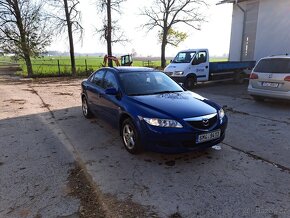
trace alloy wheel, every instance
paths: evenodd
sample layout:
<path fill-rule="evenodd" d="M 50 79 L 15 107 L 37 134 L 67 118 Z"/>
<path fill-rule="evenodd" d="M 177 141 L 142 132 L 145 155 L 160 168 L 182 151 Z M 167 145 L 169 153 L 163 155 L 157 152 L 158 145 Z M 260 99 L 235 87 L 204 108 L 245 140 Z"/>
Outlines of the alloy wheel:
<path fill-rule="evenodd" d="M 88 114 L 88 107 L 87 102 L 85 98 L 83 98 L 82 103 L 82 107 L 83 113 L 86 117 Z"/>
<path fill-rule="evenodd" d="M 123 128 L 123 140 L 125 144 L 126 147 L 130 150 L 134 148 L 135 144 L 135 137 L 133 128 L 128 124 L 125 124 Z"/>

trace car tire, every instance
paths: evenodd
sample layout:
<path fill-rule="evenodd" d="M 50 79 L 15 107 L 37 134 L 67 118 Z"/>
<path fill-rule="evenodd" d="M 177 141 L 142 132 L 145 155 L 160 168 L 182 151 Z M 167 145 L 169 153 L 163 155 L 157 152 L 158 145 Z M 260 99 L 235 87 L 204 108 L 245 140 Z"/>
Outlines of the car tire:
<path fill-rule="evenodd" d="M 84 117 L 88 119 L 93 117 L 93 115 L 90 109 L 88 104 L 87 99 L 84 95 L 82 98 L 82 110 Z"/>
<path fill-rule="evenodd" d="M 259 102 L 263 102 L 265 99 L 263 97 L 259 96 L 252 96 L 255 101 Z"/>
<path fill-rule="evenodd" d="M 234 83 L 239 84 L 243 84 L 245 81 L 245 74 L 242 72 L 236 72 L 234 76 Z"/>
<path fill-rule="evenodd" d="M 121 135 L 123 143 L 127 151 L 132 154 L 136 154 L 141 153 L 142 149 L 142 148 L 137 130 L 135 126 L 130 118 L 126 119 L 125 119 L 122 124 Z"/>
<path fill-rule="evenodd" d="M 187 77 L 185 81 L 185 85 L 184 83 L 185 88 L 191 90 L 192 89 L 196 86 L 197 82 L 195 77 L 191 76 L 189 77 Z"/>

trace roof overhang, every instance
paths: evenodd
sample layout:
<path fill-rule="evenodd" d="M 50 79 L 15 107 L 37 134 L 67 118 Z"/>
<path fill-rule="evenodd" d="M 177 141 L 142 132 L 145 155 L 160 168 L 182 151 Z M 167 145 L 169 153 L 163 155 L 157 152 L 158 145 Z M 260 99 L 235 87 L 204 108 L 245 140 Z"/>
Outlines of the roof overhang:
<path fill-rule="evenodd" d="M 227 3 L 238 3 L 248 1 L 250 0 L 221 0 L 221 1 L 217 3 L 217 5 Z"/>

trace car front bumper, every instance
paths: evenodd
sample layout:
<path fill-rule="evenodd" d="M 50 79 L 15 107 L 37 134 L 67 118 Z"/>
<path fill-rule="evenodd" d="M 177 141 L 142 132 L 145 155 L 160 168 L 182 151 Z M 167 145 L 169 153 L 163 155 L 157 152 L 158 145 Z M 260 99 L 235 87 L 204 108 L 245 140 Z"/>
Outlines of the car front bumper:
<path fill-rule="evenodd" d="M 169 129 L 165 128 L 153 127 L 147 124 L 142 124 L 141 138 L 143 146 L 146 150 L 150 150 L 155 152 L 168 153 L 180 153 L 199 150 L 205 149 L 213 146 L 223 141 L 225 135 L 227 124 L 227 120 L 222 124 L 217 126 L 209 131 L 193 130 L 189 128 L 182 128 L 178 129 L 178 128 L 174 129 L 174 128 Z M 221 130 L 221 134 L 220 138 L 205 142 L 196 144 L 197 135 L 201 134 L 206 133 L 214 131 L 219 129 Z"/>

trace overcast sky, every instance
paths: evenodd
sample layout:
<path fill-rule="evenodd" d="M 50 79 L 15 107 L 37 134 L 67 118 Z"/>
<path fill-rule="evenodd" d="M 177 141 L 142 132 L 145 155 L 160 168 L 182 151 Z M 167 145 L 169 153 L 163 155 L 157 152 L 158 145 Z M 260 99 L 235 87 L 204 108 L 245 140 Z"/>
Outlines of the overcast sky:
<path fill-rule="evenodd" d="M 202 24 L 201 31 L 197 31 L 192 28 L 184 26 L 179 26 L 176 28 L 180 31 L 187 32 L 189 36 L 186 40 L 177 47 L 178 48 L 167 45 L 166 56 L 174 56 L 180 49 L 197 48 L 209 48 L 211 56 L 220 56 L 229 52 L 232 11 L 232 4 L 214 5 L 220 0 L 207 0 L 210 2 L 210 7 L 204 8 L 204 12 L 207 18 L 207 22 Z M 113 53 L 123 54 L 132 53 L 133 48 L 137 52 L 138 56 L 160 56 L 160 45 L 157 39 L 157 29 L 148 33 L 140 28 L 140 25 L 144 23 L 146 19 L 140 15 L 140 8 L 150 4 L 153 0 L 127 0 L 124 4 L 123 2 L 121 9 L 123 13 L 118 19 L 121 27 L 129 40 L 129 42 L 123 45 L 119 44 L 113 44 Z M 106 53 L 106 44 L 100 40 L 99 35 L 95 34 L 95 29 L 101 27 L 102 16 L 98 14 L 93 0 L 81 0 L 80 9 L 82 13 L 82 23 L 85 30 L 82 43 L 77 41 L 75 44 L 75 51 L 83 53 Z M 54 40 L 53 44 L 48 48 L 49 50 L 70 51 L 66 37 L 62 40 Z"/>

